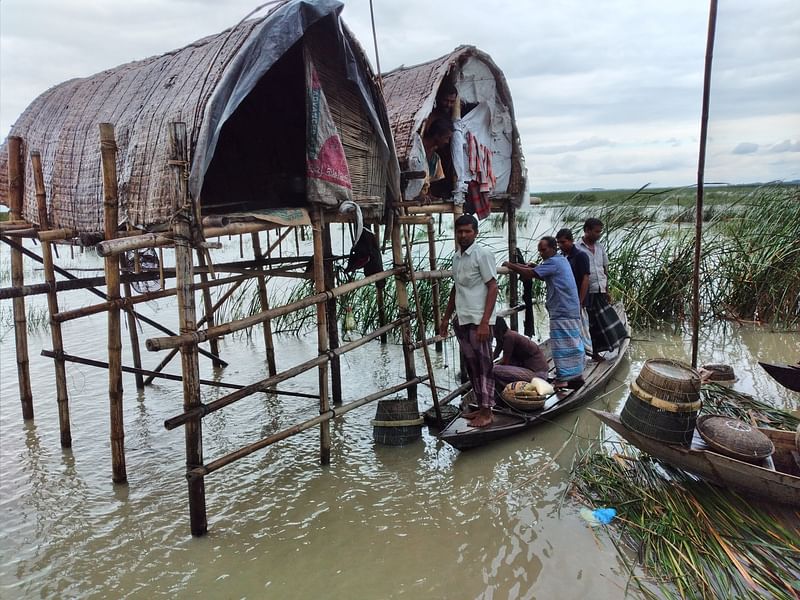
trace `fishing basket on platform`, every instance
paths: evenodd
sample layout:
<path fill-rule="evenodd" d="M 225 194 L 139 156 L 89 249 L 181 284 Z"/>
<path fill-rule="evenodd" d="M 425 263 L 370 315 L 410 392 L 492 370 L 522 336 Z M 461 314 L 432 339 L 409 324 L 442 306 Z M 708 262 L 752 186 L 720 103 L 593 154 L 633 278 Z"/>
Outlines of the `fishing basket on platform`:
<path fill-rule="evenodd" d="M 631 385 L 631 390 L 620 417 L 623 424 L 630 429 L 650 438 L 669 443 L 687 445 L 691 443 L 700 405 L 700 375 L 697 370 L 684 363 L 668 359 L 652 359 L 645 362 L 636 380 Z"/>
<path fill-rule="evenodd" d="M 745 422 L 733 417 L 722 415 L 703 415 L 697 419 L 697 431 L 710 448 L 722 454 L 748 462 L 755 463 L 762 461 L 772 455 L 775 449 L 773 442 L 762 432 Z"/>
<path fill-rule="evenodd" d="M 422 426 L 424 421 L 419 412 L 416 401 L 405 398 L 396 398 L 378 401 L 375 419 L 372 421 L 373 429 L 373 438 L 376 443 L 385 445 L 398 446 L 407 444 L 420 438 Z"/>

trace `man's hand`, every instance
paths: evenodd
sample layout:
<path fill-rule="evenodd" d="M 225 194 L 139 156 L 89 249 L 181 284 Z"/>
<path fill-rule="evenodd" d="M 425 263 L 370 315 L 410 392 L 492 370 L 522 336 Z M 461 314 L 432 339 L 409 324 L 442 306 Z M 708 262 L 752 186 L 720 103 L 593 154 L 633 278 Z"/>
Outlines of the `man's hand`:
<path fill-rule="evenodd" d="M 448 333 L 449 325 L 449 321 L 447 318 L 443 318 L 441 322 L 439 328 L 439 335 L 442 337 L 447 337 Z"/>
<path fill-rule="evenodd" d="M 490 331 L 488 323 L 482 321 L 478 326 L 477 331 L 477 337 L 478 341 L 484 341 L 490 338 Z"/>

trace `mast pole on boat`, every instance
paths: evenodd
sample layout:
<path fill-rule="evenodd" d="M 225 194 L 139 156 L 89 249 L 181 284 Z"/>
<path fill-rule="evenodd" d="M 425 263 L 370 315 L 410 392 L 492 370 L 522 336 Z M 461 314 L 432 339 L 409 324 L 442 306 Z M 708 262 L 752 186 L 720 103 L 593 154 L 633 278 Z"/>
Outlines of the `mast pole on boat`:
<path fill-rule="evenodd" d="M 702 239 L 704 176 L 708 122 L 712 63 L 717 11 L 717 0 L 710 0 L 707 42 L 706 48 L 700 134 L 697 185 L 696 215 L 695 226 L 696 225 L 693 270 L 692 295 L 692 366 L 697 367 L 700 315 L 700 302 L 699 298 L 701 245 Z"/>

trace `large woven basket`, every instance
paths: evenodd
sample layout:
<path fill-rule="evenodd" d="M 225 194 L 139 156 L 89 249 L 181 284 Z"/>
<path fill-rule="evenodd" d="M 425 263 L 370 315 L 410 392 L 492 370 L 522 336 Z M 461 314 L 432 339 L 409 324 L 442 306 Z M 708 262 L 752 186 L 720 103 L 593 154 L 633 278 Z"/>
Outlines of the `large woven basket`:
<path fill-rule="evenodd" d="M 636 385 L 645 393 L 668 402 L 681 403 L 694 403 L 699 399 L 701 383 L 701 378 L 698 371 L 686 363 L 670 359 L 659 358 L 647 360 L 644 364 L 636 380 Z"/>
<path fill-rule="evenodd" d="M 759 462 L 773 454 L 775 448 L 773 442 L 763 433 L 756 428 L 736 418 L 722 415 L 703 415 L 697 419 L 697 431 L 709 447 L 722 454 L 748 462 Z"/>

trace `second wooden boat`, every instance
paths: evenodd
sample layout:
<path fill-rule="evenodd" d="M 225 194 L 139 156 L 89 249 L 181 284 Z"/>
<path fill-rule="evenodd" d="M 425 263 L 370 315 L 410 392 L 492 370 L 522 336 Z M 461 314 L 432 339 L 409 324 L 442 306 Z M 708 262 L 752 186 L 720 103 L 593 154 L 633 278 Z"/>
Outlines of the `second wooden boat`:
<path fill-rule="evenodd" d="M 758 362 L 770 376 L 783 386 L 793 391 L 800 392 L 800 365 L 778 364 Z"/>
<path fill-rule="evenodd" d="M 596 416 L 623 438 L 639 449 L 673 466 L 694 474 L 714 484 L 775 502 L 800 507 L 800 463 L 795 432 L 763 428 L 758 429 L 770 438 L 776 448 L 771 458 L 758 464 L 750 463 L 715 452 L 705 445 L 698 436 L 689 447 L 673 444 L 668 444 L 642 435 L 626 427 L 617 415 L 599 410 L 588 409 Z"/>

